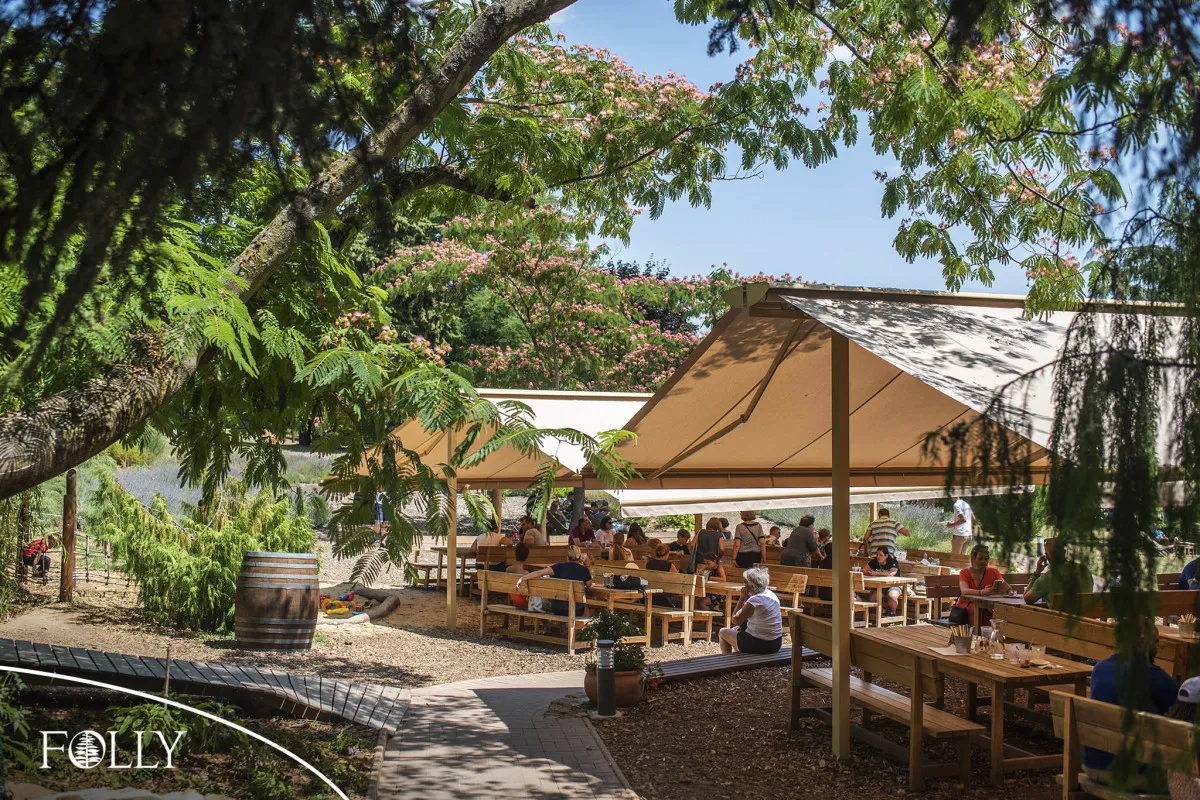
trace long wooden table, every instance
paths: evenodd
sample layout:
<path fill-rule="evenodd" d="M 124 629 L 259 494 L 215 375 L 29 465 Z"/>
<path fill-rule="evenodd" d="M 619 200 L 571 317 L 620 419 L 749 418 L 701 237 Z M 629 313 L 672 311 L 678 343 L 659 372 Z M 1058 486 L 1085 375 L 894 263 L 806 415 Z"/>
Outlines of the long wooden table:
<path fill-rule="evenodd" d="M 1044 659 L 1056 665 L 1054 669 L 1022 667 L 1004 660 L 993 659 L 986 653 L 946 656 L 930 648 L 948 646 L 948 636 L 945 628 L 924 624 L 903 627 L 859 629 L 860 634 L 876 638 L 925 657 L 935 659 L 940 673 L 965 680 L 968 685 L 968 717 L 974 721 L 976 717 L 978 685 L 991 687 L 991 735 L 984 740 L 989 742 L 991 755 L 991 783 L 999 784 L 1005 773 L 1021 769 L 1062 767 L 1062 755 L 1036 755 L 1004 743 L 1004 723 L 1007 698 L 1011 689 L 1073 684 L 1076 694 L 1084 695 L 1092 666 L 1053 656 Z"/>
<path fill-rule="evenodd" d="M 471 556 L 470 546 L 460 547 L 455 550 L 459 561 L 459 567 L 456 577 L 457 589 L 460 594 L 465 593 L 466 581 L 467 562 Z M 439 545 L 431 548 L 437 555 L 438 560 L 435 585 L 440 589 L 443 584 L 443 564 L 448 552 L 448 547 L 444 545 Z"/>
<path fill-rule="evenodd" d="M 919 579 L 900 575 L 892 576 L 863 576 L 864 586 L 868 589 L 878 589 L 876 601 L 876 628 L 881 627 L 885 621 L 907 624 L 907 608 L 910 591 L 909 587 L 918 583 Z M 884 618 L 884 596 L 887 590 L 894 587 L 902 587 L 902 596 L 898 606 L 899 614 L 891 617 Z"/>

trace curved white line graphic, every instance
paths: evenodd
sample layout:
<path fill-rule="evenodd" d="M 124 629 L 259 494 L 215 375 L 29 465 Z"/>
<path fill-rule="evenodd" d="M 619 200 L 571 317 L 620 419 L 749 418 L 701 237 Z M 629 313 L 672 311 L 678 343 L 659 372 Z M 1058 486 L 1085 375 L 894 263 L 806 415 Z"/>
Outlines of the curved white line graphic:
<path fill-rule="evenodd" d="M 42 676 L 100 687 L 143 698 L 156 703 L 161 703 L 179 708 L 228 726 L 258 740 L 289 757 L 306 768 L 323 781 L 343 800 L 350 800 L 331 780 L 309 763 L 285 748 L 257 733 L 235 723 L 210 713 L 173 700 L 126 688 L 93 680 L 53 672 L 0 665 L 0 671 Z"/>

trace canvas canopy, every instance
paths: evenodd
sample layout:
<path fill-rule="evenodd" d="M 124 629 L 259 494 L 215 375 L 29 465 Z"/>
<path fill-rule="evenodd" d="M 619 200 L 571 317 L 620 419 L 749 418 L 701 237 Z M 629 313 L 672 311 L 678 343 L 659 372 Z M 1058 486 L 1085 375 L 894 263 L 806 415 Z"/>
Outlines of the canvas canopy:
<path fill-rule="evenodd" d="M 936 436 L 985 414 L 1009 427 L 1014 445 L 1025 447 L 1034 481 L 1044 475 L 1053 418 L 1053 363 L 1065 342 L 1074 313 L 1062 312 L 1025 320 L 1023 297 L 750 284 L 732 298 L 735 305 L 651 401 L 625 427 L 639 436 L 619 449 L 643 475 L 625 485 L 632 489 L 831 487 L 830 344 L 835 333 L 849 339 L 850 481 L 856 487 L 936 486 L 944 480 L 946 451 Z"/>
<path fill-rule="evenodd" d="M 622 428 L 651 396 L 647 394 L 483 389 L 478 389 L 479 395 L 493 402 L 517 400 L 532 409 L 532 423 L 539 428 L 570 428 L 594 436 L 604 431 Z M 478 465 L 458 471 L 458 483 L 461 488 L 527 488 L 535 479 L 544 457 L 530 458 L 510 448 L 504 448 L 494 453 Z M 406 447 L 417 452 L 433 466 L 444 463 L 446 456 L 446 437 L 444 432 L 428 432 L 415 417 L 396 428 L 391 435 Z M 543 454 L 557 458 L 561 465 L 556 482 L 564 486 L 580 485 L 580 472 L 586 461 L 583 452 L 573 445 L 549 438 L 542 440 Z"/>
<path fill-rule="evenodd" d="M 832 505 L 832 490 L 828 487 L 808 489 L 732 489 L 698 490 L 691 489 L 665 490 L 643 489 L 613 490 L 609 492 L 620 504 L 622 514 L 628 516 L 664 516 L 674 514 L 734 513 L 748 509 L 757 510 L 807 508 Z M 851 491 L 851 503 L 860 504 L 893 502 L 944 498 L 948 494 L 943 486 L 918 488 L 908 487 L 861 487 Z M 965 489 L 962 494 L 973 494 Z"/>

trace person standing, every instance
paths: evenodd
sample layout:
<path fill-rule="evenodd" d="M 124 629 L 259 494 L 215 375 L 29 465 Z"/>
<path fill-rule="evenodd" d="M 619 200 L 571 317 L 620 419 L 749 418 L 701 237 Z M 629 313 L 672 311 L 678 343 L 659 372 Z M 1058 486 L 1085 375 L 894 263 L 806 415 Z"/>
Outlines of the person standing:
<path fill-rule="evenodd" d="M 695 573 L 700 563 L 700 555 L 706 553 L 715 554 L 718 558 L 725 552 L 725 540 L 719 518 L 712 517 L 708 520 L 704 529 L 696 533 L 691 543 L 692 555 L 689 564 L 688 573 Z"/>
<path fill-rule="evenodd" d="M 736 565 L 743 569 L 749 569 L 762 562 L 763 557 L 762 544 L 764 537 L 763 527 L 756 519 L 754 511 L 741 511 L 742 520 L 735 529 L 734 533 L 733 554 Z"/>
<path fill-rule="evenodd" d="M 891 554 L 895 554 L 897 536 L 902 535 L 906 537 L 912 536 L 908 529 L 891 518 L 888 508 L 879 508 L 877 518 L 869 524 L 865 534 L 865 550 L 869 553 L 875 553 L 880 546 L 887 546 Z"/>
<path fill-rule="evenodd" d="M 794 529 L 790 537 L 785 541 L 784 546 L 780 559 L 780 564 L 788 566 L 811 567 L 814 554 L 818 553 L 820 548 L 813 530 L 814 517 L 807 514 L 801 518 L 799 526 Z"/>
<path fill-rule="evenodd" d="M 973 512 L 971 506 L 960 496 L 954 496 L 953 511 L 954 517 L 951 521 L 944 523 L 952 532 L 952 553 L 957 555 L 966 553 L 971 543 L 973 536 Z"/>

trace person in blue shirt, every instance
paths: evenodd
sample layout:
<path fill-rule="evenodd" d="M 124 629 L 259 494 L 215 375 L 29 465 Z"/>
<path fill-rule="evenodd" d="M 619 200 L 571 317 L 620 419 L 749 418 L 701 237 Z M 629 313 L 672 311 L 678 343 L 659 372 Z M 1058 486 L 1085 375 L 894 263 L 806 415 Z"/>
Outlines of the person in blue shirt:
<path fill-rule="evenodd" d="M 1196 579 L 1198 566 L 1200 566 L 1200 558 L 1197 558 L 1186 565 L 1181 572 L 1178 584 L 1178 589 L 1183 590 L 1187 590 L 1191 589 L 1190 581 Z"/>
<path fill-rule="evenodd" d="M 1175 679 L 1154 663 L 1155 651 L 1153 640 L 1156 635 L 1152 627 L 1146 627 L 1148 645 L 1139 648 L 1147 670 L 1146 681 L 1137 685 L 1134 699 L 1135 709 L 1161 714 L 1166 714 L 1176 702 L 1179 686 Z M 1095 664 L 1091 678 L 1090 698 L 1119 706 L 1126 699 L 1126 676 L 1128 669 L 1118 661 L 1118 655 L 1113 655 Z M 1085 747 L 1082 756 L 1082 763 L 1085 771 L 1092 779 L 1108 784 L 1114 755 L 1103 751 Z"/>
<path fill-rule="evenodd" d="M 551 577 L 582 582 L 586 588 L 592 585 L 592 576 L 590 570 L 586 564 L 586 558 L 577 546 L 571 544 L 567 550 L 567 561 L 558 563 L 540 570 L 523 575 L 518 580 L 517 585 L 518 591 L 524 581 L 542 577 Z M 565 616 L 569 614 L 569 602 L 562 600 L 552 600 L 551 607 L 551 613 Z M 576 616 L 583 616 L 586 612 L 584 604 L 576 603 Z"/>

